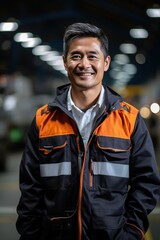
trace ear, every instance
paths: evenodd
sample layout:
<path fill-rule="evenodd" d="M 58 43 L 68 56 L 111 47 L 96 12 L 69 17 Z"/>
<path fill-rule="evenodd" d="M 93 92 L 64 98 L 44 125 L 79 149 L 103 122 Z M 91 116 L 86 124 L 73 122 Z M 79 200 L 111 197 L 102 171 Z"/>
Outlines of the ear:
<path fill-rule="evenodd" d="M 67 71 L 68 68 L 67 67 L 66 59 L 64 55 L 62 56 L 65 69 Z"/>
<path fill-rule="evenodd" d="M 108 55 L 105 60 L 104 71 L 107 71 L 109 68 L 111 60 L 111 57 Z"/>

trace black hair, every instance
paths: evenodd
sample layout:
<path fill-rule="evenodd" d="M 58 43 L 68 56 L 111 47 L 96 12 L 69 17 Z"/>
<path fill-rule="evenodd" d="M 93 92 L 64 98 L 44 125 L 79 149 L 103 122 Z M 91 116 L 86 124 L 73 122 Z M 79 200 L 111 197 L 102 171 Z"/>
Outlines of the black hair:
<path fill-rule="evenodd" d="M 70 43 L 73 39 L 81 37 L 94 37 L 98 39 L 100 41 L 101 45 L 101 49 L 104 55 L 104 58 L 106 58 L 108 54 L 108 39 L 103 30 L 94 25 L 92 25 L 88 23 L 75 23 L 68 26 L 65 31 L 63 41 L 63 45 L 64 57 L 66 57 L 68 53 Z"/>

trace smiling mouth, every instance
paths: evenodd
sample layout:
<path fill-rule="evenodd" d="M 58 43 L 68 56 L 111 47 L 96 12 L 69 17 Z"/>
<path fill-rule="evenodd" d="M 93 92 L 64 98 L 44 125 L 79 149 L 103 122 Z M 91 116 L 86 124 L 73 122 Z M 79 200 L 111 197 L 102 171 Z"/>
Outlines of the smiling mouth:
<path fill-rule="evenodd" d="M 94 72 L 77 72 L 75 73 L 79 76 L 90 76 L 94 74 Z"/>

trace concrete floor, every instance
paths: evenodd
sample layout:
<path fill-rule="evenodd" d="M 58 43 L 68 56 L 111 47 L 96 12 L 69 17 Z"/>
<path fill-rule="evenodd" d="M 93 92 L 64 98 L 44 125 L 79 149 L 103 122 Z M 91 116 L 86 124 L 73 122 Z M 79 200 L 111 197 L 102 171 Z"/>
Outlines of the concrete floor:
<path fill-rule="evenodd" d="M 0 239 L 3 240 L 18 240 L 19 236 L 17 232 L 16 231 L 15 224 L 17 217 L 16 210 L 17 202 L 18 204 L 20 194 L 18 184 L 18 173 L 19 165 L 21 157 L 22 152 L 17 152 L 15 153 L 9 154 L 7 162 L 7 171 L 3 173 L 0 173 Z M 145 237 L 145 240 L 160 240 L 160 204 L 158 204 L 158 205 L 151 215 L 149 217 L 150 224 L 150 228 Z"/>
<path fill-rule="evenodd" d="M 7 162 L 7 168 L 6 172 L 2 173 L 0 173 L 0 239 L 3 240 L 18 240 L 19 236 L 16 230 L 15 226 L 16 218 L 17 220 L 16 208 L 19 198 L 20 194 L 18 184 L 18 172 L 19 164 L 21 156 L 21 153 L 17 153 L 9 154 Z"/>

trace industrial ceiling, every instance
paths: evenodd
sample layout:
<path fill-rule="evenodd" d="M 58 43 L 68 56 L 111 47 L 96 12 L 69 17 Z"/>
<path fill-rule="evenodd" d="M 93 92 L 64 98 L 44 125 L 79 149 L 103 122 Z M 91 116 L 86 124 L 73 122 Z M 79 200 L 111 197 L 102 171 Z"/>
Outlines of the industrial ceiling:
<path fill-rule="evenodd" d="M 14 41 L 15 34 L 21 32 L 30 32 L 36 37 L 41 39 L 41 44 L 48 44 L 52 49 L 57 51 L 62 54 L 63 43 L 62 41 L 65 28 L 70 24 L 76 22 L 88 22 L 96 25 L 103 29 L 109 38 L 109 43 L 110 53 L 113 63 L 105 77 L 105 81 L 111 85 L 121 81 L 128 85 L 144 84 L 154 78 L 159 70 L 160 66 L 160 18 L 152 18 L 148 16 L 146 12 L 148 8 L 157 7 L 158 1 L 148 0 L 76 0 L 78 1 L 70 0 L 47 0 L 43 1 L 39 0 L 32 0 L 24 1 L 16 0 L 12 1 L 6 0 L 1 0 L 0 15 L 0 23 L 8 21 L 14 21 L 18 23 L 18 27 L 15 31 L 9 32 L 0 32 L 0 74 L 11 74 L 18 71 L 25 75 L 31 76 L 35 76 L 39 74 L 47 74 L 54 77 L 65 77 L 62 73 L 54 69 L 32 53 L 33 48 L 26 48 L 22 47 L 21 43 Z M 130 43 L 137 47 L 135 53 L 126 55 L 128 59 L 125 64 L 115 62 L 117 54 L 122 54 L 120 47 L 125 43 Z M 148 34 L 147 38 L 135 38 L 131 36 L 130 29 L 142 28 L 146 30 Z M 132 69 L 127 80 L 123 81 L 124 75 L 124 69 L 126 64 L 135 65 L 134 71 Z M 138 56 L 144 58 L 143 62 L 138 61 Z M 119 73 L 118 78 L 116 78 L 116 71 Z"/>

